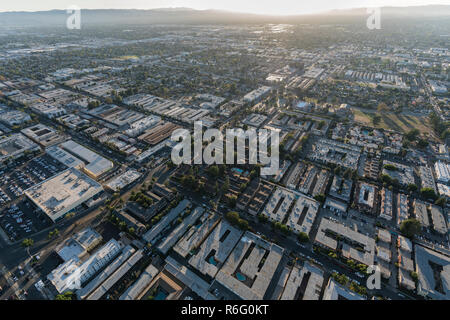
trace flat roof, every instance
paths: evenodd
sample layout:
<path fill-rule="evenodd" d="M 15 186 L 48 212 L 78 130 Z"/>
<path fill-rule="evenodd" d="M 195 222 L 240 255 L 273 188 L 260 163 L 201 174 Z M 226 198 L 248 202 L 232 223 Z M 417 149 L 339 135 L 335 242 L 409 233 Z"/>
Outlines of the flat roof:
<path fill-rule="evenodd" d="M 108 292 L 114 285 L 116 283 L 137 263 L 141 260 L 144 256 L 143 250 L 138 250 L 128 259 L 113 273 L 109 277 L 90 295 L 85 299 L 90 300 L 98 300 Z"/>
<path fill-rule="evenodd" d="M 297 266 L 293 267 L 288 279 L 280 300 L 319 300 L 321 290 L 324 280 L 324 272 L 320 269 L 311 265 L 309 262 L 305 262 L 303 267 Z M 301 297 L 299 296 L 300 292 L 300 286 L 303 290 L 303 296 Z M 308 281 L 305 286 L 304 281 Z"/>
<path fill-rule="evenodd" d="M 342 254 L 344 257 L 353 259 L 368 266 L 373 264 L 375 252 L 375 240 L 344 225 L 325 218 L 322 218 L 316 235 L 315 242 L 325 246 L 333 250 L 337 250 L 338 242 L 332 234 L 340 235 L 342 237 L 350 240 L 349 242 L 355 244 L 351 246 L 346 242 L 342 242 Z M 355 245 L 359 245 L 358 249 Z"/>
<path fill-rule="evenodd" d="M 153 226 L 151 230 L 144 234 L 143 239 L 148 242 L 153 242 L 167 226 L 181 214 L 184 210 L 191 205 L 190 201 L 186 199 L 183 199 L 175 208 L 171 209 L 171 211 L 160 220 L 157 224 Z"/>
<path fill-rule="evenodd" d="M 89 173 L 96 177 L 108 171 L 113 168 L 113 162 L 105 158 L 83 146 L 71 140 L 61 143 L 60 147 L 72 154 L 81 159 L 87 163 L 84 169 Z"/>
<path fill-rule="evenodd" d="M 201 218 L 204 219 L 201 225 L 195 226 L 189 229 L 186 233 L 174 247 L 174 251 L 183 257 L 186 257 L 192 250 L 200 245 L 209 234 L 209 233 L 216 225 L 220 221 L 220 216 L 211 212 L 208 212 Z"/>
<path fill-rule="evenodd" d="M 417 199 L 415 199 L 414 202 L 414 213 L 417 219 L 419 220 L 423 227 L 429 227 L 430 225 L 429 219 L 428 216 L 427 204 Z"/>
<path fill-rule="evenodd" d="M 419 284 L 418 288 L 419 292 L 434 299 L 446 300 L 450 300 L 450 257 L 437 252 L 419 245 L 415 245 L 415 253 L 416 271 L 418 275 Z"/>
<path fill-rule="evenodd" d="M 242 231 L 234 227 L 225 220 L 221 220 L 219 224 L 215 227 L 201 245 L 198 252 L 189 259 L 189 264 L 204 274 L 214 277 L 233 249 L 243 233 Z"/>
<path fill-rule="evenodd" d="M 54 221 L 61 217 L 68 212 L 91 198 L 103 190 L 101 185 L 83 173 L 73 168 L 68 169 L 26 190 L 25 195 Z"/>
<path fill-rule="evenodd" d="M 138 299 L 140 295 L 144 293 L 148 286 L 159 272 L 159 270 L 154 266 L 151 263 L 142 273 L 136 282 L 131 285 L 120 297 L 119 300 L 134 300 Z"/>
<path fill-rule="evenodd" d="M 433 224 L 433 227 L 435 231 L 443 235 L 446 235 L 448 230 L 444 216 L 442 212 L 442 210 L 439 206 L 432 204 L 431 207 L 431 216 Z"/>
<path fill-rule="evenodd" d="M 326 287 L 325 292 L 324 290 L 323 300 L 364 300 L 366 299 L 362 296 L 342 286 L 336 282 L 331 277 L 328 284 Z"/>
<path fill-rule="evenodd" d="M 196 220 L 202 216 L 205 210 L 201 207 L 196 207 L 188 216 L 184 218 L 180 224 L 167 236 L 167 238 L 158 245 L 158 249 L 165 255 L 175 244 L 178 240 L 196 221 Z"/>
<path fill-rule="evenodd" d="M 216 276 L 216 280 L 225 287 L 230 290 L 238 296 L 245 300 L 262 300 L 277 270 L 283 255 L 284 249 L 275 244 L 266 241 L 254 234 L 247 231 L 242 237 L 229 256 L 225 264 Z"/>
<path fill-rule="evenodd" d="M 68 167 L 80 168 L 84 166 L 84 162 L 61 148 L 58 146 L 54 145 L 46 148 L 46 153 L 56 160 L 65 165 Z"/>
<path fill-rule="evenodd" d="M 84 299 L 87 297 L 96 289 L 112 274 L 135 252 L 135 249 L 129 245 L 124 247 L 121 254 L 109 265 L 99 274 L 93 279 L 84 286 L 84 287 L 77 291 L 77 295 L 80 299 Z"/>
<path fill-rule="evenodd" d="M 342 212 L 346 212 L 347 210 L 347 204 L 344 202 L 334 199 L 330 197 L 327 197 L 325 202 L 324 205 L 325 206 L 333 208 Z"/>
<path fill-rule="evenodd" d="M 116 177 L 107 183 L 106 186 L 112 190 L 117 191 L 115 190 L 120 190 L 132 183 L 141 177 L 142 174 L 135 170 L 131 169 L 127 170 L 127 171 Z"/>

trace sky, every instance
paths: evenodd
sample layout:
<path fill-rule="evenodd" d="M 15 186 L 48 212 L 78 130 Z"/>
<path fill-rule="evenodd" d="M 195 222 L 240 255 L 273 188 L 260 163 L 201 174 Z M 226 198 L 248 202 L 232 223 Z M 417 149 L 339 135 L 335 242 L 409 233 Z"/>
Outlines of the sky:
<path fill-rule="evenodd" d="M 409 6 L 435 4 L 446 4 L 450 5 L 450 0 L 12 0 L 0 0 L 0 12 L 5 11 L 38 11 L 56 9 L 65 9 L 73 5 L 85 9 L 143 9 L 166 8 L 185 7 L 202 10 L 209 9 L 217 9 L 231 11 L 261 14 L 288 15 L 315 13 L 338 9 L 391 6 Z"/>

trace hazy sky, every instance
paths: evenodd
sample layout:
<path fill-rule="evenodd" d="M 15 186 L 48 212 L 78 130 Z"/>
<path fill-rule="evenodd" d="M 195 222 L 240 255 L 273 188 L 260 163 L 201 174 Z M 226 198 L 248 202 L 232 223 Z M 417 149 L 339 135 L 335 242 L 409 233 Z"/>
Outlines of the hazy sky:
<path fill-rule="evenodd" d="M 176 7 L 187 7 L 197 9 L 218 9 L 263 14 L 303 14 L 319 12 L 334 9 L 339 9 L 361 7 L 394 6 L 424 5 L 431 4 L 450 4 L 450 0 L 0 0 L 0 11 L 34 11 L 56 9 L 65 9 L 71 5 L 75 5 L 81 8 L 97 9 L 100 8 L 123 8 L 146 9 Z"/>

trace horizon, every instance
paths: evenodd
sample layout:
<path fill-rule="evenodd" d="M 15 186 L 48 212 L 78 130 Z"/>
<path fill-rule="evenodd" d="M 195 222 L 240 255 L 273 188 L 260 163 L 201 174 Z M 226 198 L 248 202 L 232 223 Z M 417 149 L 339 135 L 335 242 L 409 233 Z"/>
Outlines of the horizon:
<path fill-rule="evenodd" d="M 20 3 L 28 1 L 19 0 L 12 4 L 0 5 L 0 13 L 17 13 L 24 12 L 28 13 L 61 10 L 66 10 L 69 6 L 74 5 L 79 7 L 83 10 L 140 10 L 144 11 L 169 9 L 174 10 L 180 9 L 200 11 L 207 11 L 211 10 L 235 13 L 274 16 L 286 16 L 320 14 L 339 11 L 351 10 L 375 7 L 400 7 L 404 8 L 411 7 L 429 6 L 450 5 L 447 0 L 438 0 L 434 1 L 422 0 L 397 0 L 393 1 L 379 0 L 351 0 L 345 1 L 345 4 L 327 0 L 318 0 L 313 4 L 307 3 L 305 4 L 293 3 L 289 0 L 280 0 L 277 4 L 277 8 L 272 7 L 274 4 L 270 1 L 264 0 L 257 2 L 247 2 L 243 4 L 236 0 L 229 1 L 224 5 L 217 3 L 214 7 L 213 1 L 193 0 L 173 0 L 169 1 L 161 0 L 151 0 L 155 5 L 147 4 L 146 7 L 136 4 L 149 1 L 135 0 L 130 1 L 136 5 L 123 5 L 105 4 L 104 1 L 96 1 L 97 5 L 92 5 L 92 1 L 85 5 L 77 5 L 70 0 L 57 2 L 67 4 L 63 6 L 50 6 L 57 0 L 49 0 L 38 3 L 34 3 L 26 8 Z M 201 4 L 205 2 L 212 5 L 207 7 Z M 77 3 L 87 3 L 87 0 L 82 0 Z M 282 6 L 288 2 L 293 6 Z M 118 1 L 106 1 L 109 3 Z M 166 3 L 158 6 L 162 2 Z M 302 9 L 298 9 L 301 4 Z M 100 3 L 99 2 L 103 3 L 103 7 Z"/>

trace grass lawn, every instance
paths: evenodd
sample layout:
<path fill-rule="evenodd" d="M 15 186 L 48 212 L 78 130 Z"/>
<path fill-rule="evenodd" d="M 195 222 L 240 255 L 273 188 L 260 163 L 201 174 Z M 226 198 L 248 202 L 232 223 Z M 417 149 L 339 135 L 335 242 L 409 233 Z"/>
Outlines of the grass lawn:
<path fill-rule="evenodd" d="M 425 116 L 415 116 L 399 114 L 388 113 L 380 114 L 381 119 L 380 123 L 375 127 L 393 130 L 406 133 L 412 129 L 416 128 L 422 133 L 428 134 L 432 133 L 431 127 L 428 122 L 428 118 Z M 372 121 L 372 120 L 376 113 L 374 112 L 363 112 L 363 111 L 354 109 L 354 120 L 368 126 L 374 127 Z"/>

